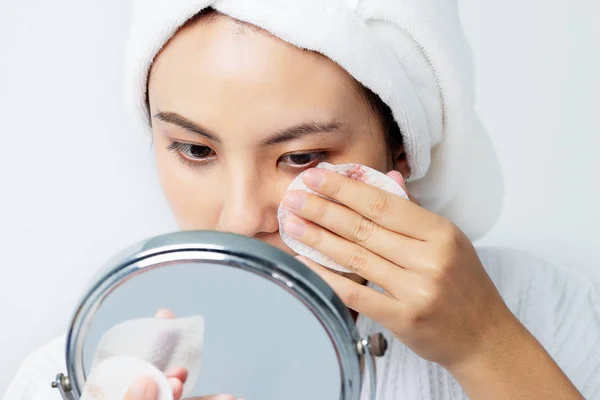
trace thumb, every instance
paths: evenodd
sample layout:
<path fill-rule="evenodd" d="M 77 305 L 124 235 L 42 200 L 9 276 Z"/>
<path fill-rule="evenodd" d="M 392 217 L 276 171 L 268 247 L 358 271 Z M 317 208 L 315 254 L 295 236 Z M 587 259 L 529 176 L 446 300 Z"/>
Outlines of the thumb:
<path fill-rule="evenodd" d="M 158 400 L 158 386 L 156 382 L 150 377 L 145 376 L 138 379 L 134 384 L 128 391 L 125 396 L 123 400 Z"/>

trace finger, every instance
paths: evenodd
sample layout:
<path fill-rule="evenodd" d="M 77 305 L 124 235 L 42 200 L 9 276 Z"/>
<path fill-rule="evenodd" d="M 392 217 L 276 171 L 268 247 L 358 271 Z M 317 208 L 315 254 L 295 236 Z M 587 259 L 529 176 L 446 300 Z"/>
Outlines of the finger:
<path fill-rule="evenodd" d="M 177 368 L 173 368 L 166 371 L 165 374 L 168 378 L 176 378 L 182 382 L 182 384 L 186 382 L 188 377 L 188 373 L 187 369 L 180 367 L 175 367 Z"/>
<path fill-rule="evenodd" d="M 322 278 L 332 289 L 347 307 L 374 320 L 384 325 L 398 319 L 398 313 L 402 306 L 400 302 L 367 286 L 362 285 L 342 276 L 341 276 L 305 257 L 297 256 L 296 258 L 310 268 Z"/>
<path fill-rule="evenodd" d="M 174 400 L 180 400 L 183 393 L 183 383 L 179 379 L 172 377 L 173 378 L 168 378 L 168 382 L 171 388 Z"/>
<path fill-rule="evenodd" d="M 410 273 L 372 252 L 333 233 L 321 227 L 291 214 L 284 223 L 284 229 L 287 234 L 295 238 L 304 244 L 327 256 L 337 263 L 358 275 L 380 286 L 395 297 L 403 290 L 403 283 L 404 275 Z"/>
<path fill-rule="evenodd" d="M 283 203 L 291 212 L 328 230 L 340 236 L 349 241 L 357 244 L 368 250 L 401 267 L 410 269 L 418 267 L 425 242 L 414 239 L 391 231 L 381 227 L 371 220 L 347 207 L 319 196 L 300 191 L 289 191 L 284 198 Z"/>
<path fill-rule="evenodd" d="M 158 386 L 152 378 L 148 377 L 140 377 L 129 390 L 126 394 L 123 400 L 158 400 Z"/>
<path fill-rule="evenodd" d="M 175 319 L 175 316 L 173 312 L 167 309 L 160 309 L 156 312 L 155 317 L 155 318 L 162 319 Z"/>
<path fill-rule="evenodd" d="M 386 229 L 420 240 L 428 240 L 443 224 L 445 220 L 441 217 L 399 196 L 389 193 L 377 188 L 341 175 L 335 172 L 322 169 L 313 168 L 306 171 L 303 177 L 304 183 L 318 193 L 331 198 L 361 214 Z"/>
<path fill-rule="evenodd" d="M 399 171 L 394 170 L 389 172 L 386 175 L 391 178 L 402 187 L 405 192 L 409 198 L 411 202 L 416 203 L 414 204 L 420 205 L 420 203 L 416 198 L 412 196 L 408 189 L 405 181 L 403 176 L 402 175 Z"/>

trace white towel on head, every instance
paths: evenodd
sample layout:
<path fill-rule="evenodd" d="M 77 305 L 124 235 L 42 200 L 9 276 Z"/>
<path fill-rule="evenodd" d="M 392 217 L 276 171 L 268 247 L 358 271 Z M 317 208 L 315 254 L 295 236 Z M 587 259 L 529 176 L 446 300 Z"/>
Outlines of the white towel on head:
<path fill-rule="evenodd" d="M 90 377 L 94 376 L 94 387 L 110 386 L 110 381 L 102 381 L 106 379 L 112 379 L 113 375 L 107 371 L 105 366 L 99 373 L 95 372 L 108 360 L 112 360 L 111 365 L 117 362 L 114 358 L 124 360 L 124 366 L 120 369 L 135 368 L 126 375 L 127 383 L 146 372 L 152 373 L 153 368 L 164 373 L 173 368 L 185 368 L 189 374 L 184 386 L 183 395 L 188 394 L 195 386 L 200 373 L 204 340 L 204 320 L 200 315 L 195 317 L 168 319 L 152 318 L 132 319 L 116 325 L 108 330 L 101 338 L 94 352 L 91 368 Z M 126 358 L 132 358 L 140 361 L 140 363 L 129 362 Z"/>
<path fill-rule="evenodd" d="M 472 239 L 482 236 L 493 226 L 501 210 L 503 187 L 500 169 L 490 141 L 474 110 L 474 93 L 472 57 L 460 23 L 456 0 L 136 0 L 127 57 L 126 96 L 139 121 L 148 126 L 149 117 L 145 102 L 148 72 L 155 57 L 164 45 L 188 19 L 208 6 L 234 18 L 256 25 L 299 47 L 319 52 L 336 62 L 357 80 L 377 94 L 389 105 L 402 132 L 411 172 L 407 187 L 424 207 L 450 218 Z"/>

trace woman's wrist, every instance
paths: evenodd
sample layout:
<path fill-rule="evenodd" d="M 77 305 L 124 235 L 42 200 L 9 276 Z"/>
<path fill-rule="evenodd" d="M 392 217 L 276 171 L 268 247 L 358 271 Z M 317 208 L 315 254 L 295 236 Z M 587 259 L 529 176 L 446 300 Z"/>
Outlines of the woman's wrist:
<path fill-rule="evenodd" d="M 447 367 L 471 399 L 517 399 L 521 398 L 530 400 L 554 398 L 559 399 L 584 399 L 568 378 L 543 347 L 527 329 L 511 314 L 504 322 L 502 328 L 495 331 L 482 342 L 481 349 L 468 358 L 457 364 Z"/>

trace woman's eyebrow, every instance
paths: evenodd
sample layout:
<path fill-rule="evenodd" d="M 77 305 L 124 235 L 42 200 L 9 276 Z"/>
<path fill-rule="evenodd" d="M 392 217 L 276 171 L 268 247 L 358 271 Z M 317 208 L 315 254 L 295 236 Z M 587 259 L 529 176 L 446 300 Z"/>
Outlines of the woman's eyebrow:
<path fill-rule="evenodd" d="M 298 139 L 303 136 L 319 133 L 340 131 L 343 125 L 340 123 L 335 121 L 325 122 L 318 122 L 310 121 L 312 122 L 307 122 L 287 128 L 270 136 L 262 141 L 260 145 L 267 146 L 278 144 L 289 141 Z"/>
<path fill-rule="evenodd" d="M 207 138 L 212 141 L 219 143 L 222 143 L 222 140 L 216 135 L 211 133 L 196 123 L 176 113 L 172 112 L 159 112 L 152 117 L 167 123 L 173 124 L 193 133 L 201 135 Z"/>
<path fill-rule="evenodd" d="M 289 141 L 296 140 L 304 136 L 319 133 L 342 131 L 343 124 L 336 121 L 320 122 L 310 121 L 290 127 L 271 135 L 260 142 L 261 146 L 269 146 Z M 220 143 L 224 142 L 218 136 L 210 132 L 196 123 L 174 112 L 158 112 L 153 117 L 165 122 L 176 125 L 190 132 L 201 135 L 215 142 Z"/>

